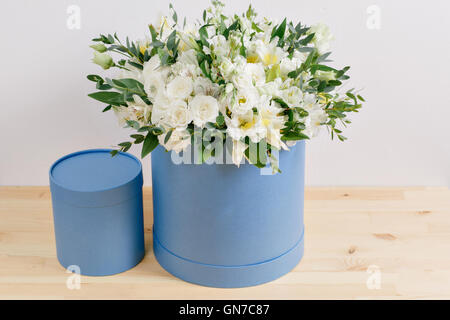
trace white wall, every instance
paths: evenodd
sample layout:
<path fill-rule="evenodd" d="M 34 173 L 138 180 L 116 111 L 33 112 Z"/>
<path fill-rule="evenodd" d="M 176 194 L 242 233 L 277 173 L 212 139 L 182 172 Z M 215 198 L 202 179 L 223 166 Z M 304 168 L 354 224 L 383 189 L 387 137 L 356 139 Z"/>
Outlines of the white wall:
<path fill-rule="evenodd" d="M 361 113 L 353 116 L 354 123 L 345 133 L 349 140 L 344 143 L 329 140 L 326 132 L 307 144 L 307 184 L 312 185 L 450 185 L 450 62 L 449 21 L 450 1 L 364 0 L 320 1 L 278 0 L 274 1 L 252 1 L 261 15 L 279 18 L 283 16 L 309 24 L 322 21 L 330 25 L 335 35 L 333 58 L 339 66 L 351 65 L 351 85 L 363 88 L 362 92 L 368 101 Z M 142 37 L 147 31 L 146 25 L 168 9 L 168 1 L 56 0 L 17 0 L 2 2 L 0 17 L 1 43 L 0 58 L 1 64 L 0 91 L 1 95 L 0 132 L 0 185 L 48 185 L 48 170 L 53 161 L 65 154 L 82 149 L 111 146 L 126 139 L 127 132 L 119 128 L 112 113 L 101 114 L 102 106 L 86 96 L 95 89 L 84 77 L 90 73 L 100 73 L 99 68 L 91 63 L 90 39 L 101 33 L 118 32 L 120 36 Z M 180 17 L 199 18 L 203 9 L 210 3 L 206 0 L 173 1 Z M 81 8 L 81 30 L 70 30 L 66 27 L 67 7 L 74 4 Z M 369 5 L 378 5 L 381 10 L 381 30 L 369 30 L 366 25 L 368 15 L 366 11 Z M 246 0 L 227 1 L 227 12 L 244 10 L 249 5 Z M 144 161 L 146 183 L 151 184 L 149 159 Z"/>

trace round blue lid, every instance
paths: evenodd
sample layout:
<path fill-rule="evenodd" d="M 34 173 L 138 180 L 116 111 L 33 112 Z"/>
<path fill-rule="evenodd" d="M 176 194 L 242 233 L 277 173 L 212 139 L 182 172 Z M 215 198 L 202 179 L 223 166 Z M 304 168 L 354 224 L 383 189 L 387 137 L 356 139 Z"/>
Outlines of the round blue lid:
<path fill-rule="evenodd" d="M 109 149 L 93 149 L 70 154 L 60 159 L 51 167 L 50 172 L 51 181 L 60 187 L 70 191 L 85 192 L 92 192 L 109 190 L 120 187 L 134 180 L 141 174 L 142 170 L 141 162 L 137 158 L 130 154 L 126 153 L 118 153 L 116 156 L 112 157 Z"/>

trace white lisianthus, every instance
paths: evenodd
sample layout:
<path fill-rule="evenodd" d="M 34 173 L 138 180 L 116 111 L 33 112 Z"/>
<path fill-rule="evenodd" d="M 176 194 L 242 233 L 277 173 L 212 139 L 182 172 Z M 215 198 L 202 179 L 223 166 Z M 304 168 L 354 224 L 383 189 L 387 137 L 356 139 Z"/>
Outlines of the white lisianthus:
<path fill-rule="evenodd" d="M 197 77 L 194 81 L 194 95 L 200 95 L 215 96 L 219 90 L 219 86 L 211 81 L 210 79 L 201 77 Z"/>
<path fill-rule="evenodd" d="M 178 153 L 186 149 L 191 143 L 191 136 L 189 132 L 185 130 L 174 130 L 171 135 L 169 140 L 165 144 L 164 142 L 165 138 L 165 134 L 162 134 L 158 136 L 158 140 L 161 145 L 168 151 L 172 150 Z"/>
<path fill-rule="evenodd" d="M 174 99 L 185 99 L 189 96 L 190 96 L 193 90 L 193 83 L 191 78 L 183 76 L 176 76 L 172 81 L 167 84 L 167 94 L 169 98 Z"/>
<path fill-rule="evenodd" d="M 331 40 L 334 38 L 330 30 L 327 25 L 319 23 L 320 24 L 312 25 L 308 32 L 310 34 L 314 33 L 313 43 L 314 43 L 320 54 L 326 53 L 329 49 Z"/>
<path fill-rule="evenodd" d="M 210 96 L 201 95 L 197 95 L 190 101 L 189 106 L 192 116 L 194 124 L 199 127 L 203 127 L 207 122 L 215 122 L 218 115 L 219 110 L 219 106 L 217 101 L 214 97 Z"/>

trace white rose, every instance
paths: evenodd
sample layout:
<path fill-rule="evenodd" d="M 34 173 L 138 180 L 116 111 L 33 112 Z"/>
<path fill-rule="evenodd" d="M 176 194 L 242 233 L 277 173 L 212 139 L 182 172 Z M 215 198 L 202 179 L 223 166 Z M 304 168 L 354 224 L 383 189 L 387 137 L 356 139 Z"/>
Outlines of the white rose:
<path fill-rule="evenodd" d="M 171 127 L 181 129 L 179 128 L 185 129 L 192 119 L 186 102 L 182 100 L 174 100 L 170 105 L 169 109 L 167 111 L 168 113 L 168 117 L 169 121 L 168 122 Z"/>
<path fill-rule="evenodd" d="M 210 122 L 215 122 L 216 118 L 218 115 L 219 108 L 217 100 L 214 97 L 201 95 L 196 95 L 189 104 L 189 107 L 191 111 L 192 117 L 195 125 L 199 127 L 203 127 L 205 123 Z"/>
<path fill-rule="evenodd" d="M 165 88 L 165 83 L 163 77 L 161 73 L 157 71 L 153 71 L 151 72 L 147 72 L 144 77 L 144 89 L 150 99 L 153 100 L 159 95 L 163 93 Z"/>
<path fill-rule="evenodd" d="M 182 76 L 176 76 L 167 86 L 167 95 L 172 99 L 185 99 L 191 94 L 193 90 L 193 86 L 192 79 L 188 77 Z"/>
<path fill-rule="evenodd" d="M 172 150 L 178 153 L 186 149 L 186 147 L 190 145 L 191 141 L 189 132 L 185 130 L 174 130 L 171 135 L 169 140 L 165 144 L 164 142 L 166 134 L 164 134 L 158 135 L 158 139 L 160 144 L 167 150 L 170 151 Z"/>
<path fill-rule="evenodd" d="M 154 100 L 151 117 L 151 121 L 153 124 L 160 125 L 166 125 L 167 123 L 168 116 L 169 112 L 168 111 L 170 107 L 171 103 L 167 96 L 163 93 L 159 93 Z"/>

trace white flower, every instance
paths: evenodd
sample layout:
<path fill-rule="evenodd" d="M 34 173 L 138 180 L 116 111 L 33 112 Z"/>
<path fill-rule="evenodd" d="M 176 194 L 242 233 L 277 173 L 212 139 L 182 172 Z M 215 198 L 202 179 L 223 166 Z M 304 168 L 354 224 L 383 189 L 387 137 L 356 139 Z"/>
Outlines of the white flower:
<path fill-rule="evenodd" d="M 257 59 L 254 61 L 251 58 L 255 56 L 250 55 L 250 62 L 262 62 L 263 66 L 270 66 L 275 64 L 279 64 L 281 60 L 288 56 L 288 53 L 281 48 L 277 46 L 277 42 L 275 40 L 268 44 L 266 44 L 260 40 L 256 40 L 256 53 Z"/>
<path fill-rule="evenodd" d="M 153 105 L 151 117 L 151 122 L 154 124 L 162 126 L 167 125 L 167 124 L 169 117 L 169 111 L 171 104 L 171 102 L 167 96 L 162 92 L 160 92 L 156 97 L 154 100 Z"/>
<path fill-rule="evenodd" d="M 250 78 L 254 86 L 259 86 L 264 84 L 266 80 L 266 76 L 263 65 L 260 63 L 247 63 L 245 67 L 245 72 Z"/>
<path fill-rule="evenodd" d="M 218 89 L 218 85 L 214 83 L 210 80 L 207 78 L 201 77 L 197 77 L 194 81 L 194 95 L 206 95 L 215 96 L 217 93 Z"/>
<path fill-rule="evenodd" d="M 257 143 L 262 139 L 265 138 L 266 130 L 263 125 L 258 115 L 253 112 L 253 109 L 244 114 L 233 114 L 231 119 L 227 117 L 225 119 L 227 126 L 227 133 L 231 138 L 235 140 L 239 140 L 248 136 L 252 142 Z"/>
<path fill-rule="evenodd" d="M 189 104 L 189 108 L 190 108 L 193 120 L 195 125 L 199 127 L 203 127 L 205 123 L 210 122 L 215 122 L 218 115 L 219 109 L 218 102 L 213 96 L 198 95 L 193 98 Z"/>
<path fill-rule="evenodd" d="M 191 116 L 186 102 L 178 99 L 172 102 L 167 110 L 168 114 L 168 119 L 167 123 L 170 127 L 180 129 L 186 129 L 187 125 L 192 121 Z"/>
<path fill-rule="evenodd" d="M 255 107 L 258 102 L 259 97 L 258 93 L 255 88 L 250 87 L 240 90 L 238 90 L 236 96 L 231 96 L 229 104 L 229 108 L 231 112 L 237 114 L 241 114 L 239 115 L 245 114 L 250 111 Z"/>
<path fill-rule="evenodd" d="M 301 102 L 303 97 L 303 93 L 302 92 L 298 87 L 295 86 L 291 86 L 281 92 L 281 97 L 288 105 L 293 106 L 299 106 Z"/>
<path fill-rule="evenodd" d="M 144 63 L 144 66 L 142 72 L 145 79 L 149 74 L 153 72 L 159 67 L 160 67 L 161 62 L 159 57 L 158 55 L 154 55 L 150 60 Z"/>
<path fill-rule="evenodd" d="M 320 54 L 326 53 L 329 50 L 330 46 L 330 41 L 334 38 L 330 30 L 327 25 L 318 23 L 320 24 L 312 25 L 308 32 L 310 34 L 314 33 L 313 43 L 318 50 Z"/>
<path fill-rule="evenodd" d="M 227 54 L 230 50 L 230 48 L 229 44 L 226 39 L 223 35 L 217 35 L 212 37 L 209 41 L 211 50 L 213 51 L 216 56 L 223 57 L 227 56 Z"/>
<path fill-rule="evenodd" d="M 153 100 L 159 95 L 165 91 L 165 82 L 163 76 L 160 72 L 156 71 L 152 71 L 154 72 L 149 72 L 145 74 L 144 75 L 144 89 L 150 99 Z"/>
<path fill-rule="evenodd" d="M 305 127 L 304 133 L 310 138 L 315 136 L 319 133 L 321 125 L 327 121 L 328 119 L 326 112 L 324 111 L 322 107 L 317 101 L 317 97 L 313 94 L 305 94 L 304 99 L 302 104 L 302 108 L 308 111 L 308 116 L 304 119 Z"/>
<path fill-rule="evenodd" d="M 193 86 L 192 79 L 188 77 L 182 76 L 176 76 L 167 86 L 167 95 L 172 99 L 186 99 L 191 94 L 193 90 Z"/>
<path fill-rule="evenodd" d="M 127 123 L 127 121 L 134 121 L 139 122 L 140 126 L 144 126 L 148 124 L 149 119 L 151 110 L 151 106 L 147 105 L 138 95 L 133 95 L 134 102 L 127 102 L 128 107 L 122 106 L 115 106 L 113 109 L 118 119 L 120 126 L 125 126 Z"/>
<path fill-rule="evenodd" d="M 171 135 L 169 140 L 165 143 L 164 144 L 165 136 L 167 135 L 163 134 L 159 135 L 158 138 L 159 142 L 166 150 L 170 151 L 172 150 L 178 153 L 186 149 L 191 143 L 191 137 L 188 131 L 184 130 L 178 131 L 180 130 L 174 130 Z"/>

